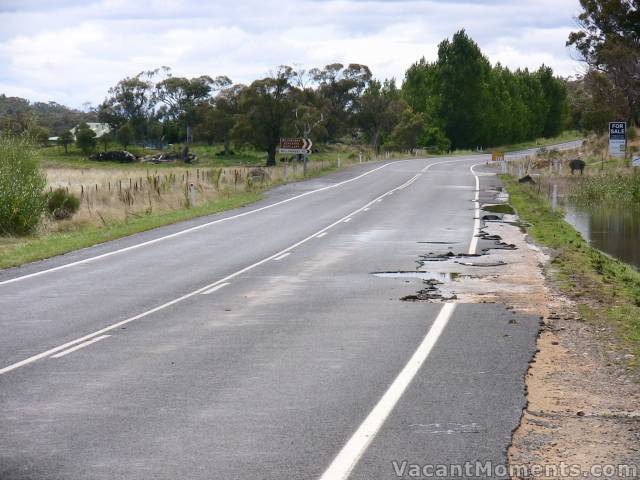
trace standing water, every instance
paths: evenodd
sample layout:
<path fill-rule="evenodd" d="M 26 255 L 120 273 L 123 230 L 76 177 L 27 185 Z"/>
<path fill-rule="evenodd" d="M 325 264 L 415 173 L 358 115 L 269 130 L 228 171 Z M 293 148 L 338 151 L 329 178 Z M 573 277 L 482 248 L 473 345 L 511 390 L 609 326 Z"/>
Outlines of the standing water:
<path fill-rule="evenodd" d="M 565 220 L 581 233 L 584 238 L 594 247 L 620 260 L 640 269 L 640 209 L 632 207 L 615 209 L 604 207 L 581 207 L 565 203 L 564 208 L 566 212 Z"/>

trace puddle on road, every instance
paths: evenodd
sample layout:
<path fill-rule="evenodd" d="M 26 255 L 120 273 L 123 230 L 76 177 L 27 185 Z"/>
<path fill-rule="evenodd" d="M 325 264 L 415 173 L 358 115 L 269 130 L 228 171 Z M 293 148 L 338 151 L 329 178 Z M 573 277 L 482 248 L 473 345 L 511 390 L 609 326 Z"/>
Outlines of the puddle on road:
<path fill-rule="evenodd" d="M 497 261 L 493 262 L 455 262 L 465 266 L 478 267 L 495 267 L 507 265 L 507 263 L 503 261 Z"/>
<path fill-rule="evenodd" d="M 437 280 L 441 282 L 448 282 L 453 281 L 459 278 L 468 277 L 457 272 L 447 272 L 425 271 L 398 271 L 396 272 L 373 272 L 374 276 L 385 278 L 415 278 L 425 280 Z"/>

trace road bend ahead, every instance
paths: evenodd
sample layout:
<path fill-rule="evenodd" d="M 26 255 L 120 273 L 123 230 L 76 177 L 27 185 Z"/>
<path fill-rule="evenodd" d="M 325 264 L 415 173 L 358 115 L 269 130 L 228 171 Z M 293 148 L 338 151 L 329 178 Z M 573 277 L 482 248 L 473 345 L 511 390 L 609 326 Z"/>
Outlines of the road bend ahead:
<path fill-rule="evenodd" d="M 357 166 L 322 178 L 275 188 L 265 200 L 242 209 L 163 228 L 0 274 L 0 479 L 341 479 L 389 479 L 403 474 L 402 464 L 461 464 L 478 461 L 503 465 L 511 434 L 525 404 L 523 377 L 535 347 L 538 319 L 523 315 L 507 337 L 503 334 L 512 316 L 501 305 L 409 302 L 399 299 L 421 289 L 421 280 L 374 277 L 373 272 L 415 270 L 419 255 L 431 251 L 473 252 L 477 247 L 477 196 L 491 177 L 476 176 L 487 156 L 440 158 Z"/>

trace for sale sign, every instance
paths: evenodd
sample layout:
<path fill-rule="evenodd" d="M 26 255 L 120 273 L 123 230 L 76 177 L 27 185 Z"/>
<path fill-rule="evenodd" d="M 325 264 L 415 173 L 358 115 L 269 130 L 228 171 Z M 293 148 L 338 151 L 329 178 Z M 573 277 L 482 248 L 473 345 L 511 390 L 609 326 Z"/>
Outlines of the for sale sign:
<path fill-rule="evenodd" d="M 609 155 L 616 157 L 624 157 L 626 150 L 626 122 L 609 122 Z"/>

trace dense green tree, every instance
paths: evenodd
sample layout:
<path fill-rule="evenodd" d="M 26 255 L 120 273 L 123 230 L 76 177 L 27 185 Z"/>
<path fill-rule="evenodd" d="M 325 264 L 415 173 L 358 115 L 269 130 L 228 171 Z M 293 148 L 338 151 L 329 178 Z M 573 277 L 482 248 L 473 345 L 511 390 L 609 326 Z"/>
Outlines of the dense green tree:
<path fill-rule="evenodd" d="M 116 137 L 117 141 L 121 144 L 125 151 L 129 145 L 133 142 L 135 134 L 134 128 L 127 122 L 118 128 L 116 132 Z"/>
<path fill-rule="evenodd" d="M 570 34 L 567 44 L 575 47 L 592 71 L 604 73 L 610 83 L 617 91 L 615 95 L 623 97 L 626 103 L 625 112 L 617 112 L 624 120 L 640 125 L 640 3 L 636 0 L 579 0 L 583 10 L 577 18 L 580 29 Z M 621 119 L 612 116 L 611 120 Z"/>
<path fill-rule="evenodd" d="M 143 72 L 131 78 L 125 78 L 109 90 L 109 95 L 98 108 L 98 117 L 101 122 L 109 123 L 112 128 L 116 130 L 126 123 L 130 125 L 134 132 L 135 139 L 144 139 L 147 135 L 148 120 L 153 116 L 154 102 L 152 76 L 157 72 Z"/>
<path fill-rule="evenodd" d="M 231 141 L 231 133 L 236 122 L 236 116 L 240 111 L 239 103 L 242 91 L 247 87 L 243 85 L 234 85 L 221 90 L 216 97 L 199 105 L 196 114 L 197 122 L 194 128 L 194 134 L 197 139 L 203 140 L 209 144 L 215 142 L 219 142 L 223 143 L 225 155 L 229 155 L 231 151 L 230 147 Z"/>
<path fill-rule="evenodd" d="M 95 150 L 97 141 L 96 140 L 96 133 L 91 129 L 90 129 L 86 123 L 81 123 L 78 127 L 75 132 L 75 142 L 77 147 L 86 155 L 87 155 Z"/>
<path fill-rule="evenodd" d="M 292 82 L 297 73 L 289 66 L 281 66 L 275 73 L 268 77 L 255 81 L 241 92 L 239 102 L 239 109 L 241 113 L 237 116 L 237 120 L 232 133 L 235 142 L 239 144 L 247 143 L 267 151 L 267 166 L 272 166 L 276 164 L 276 152 L 280 138 L 293 132 L 293 120 L 299 92 Z"/>
<path fill-rule="evenodd" d="M 419 146 L 424 136 L 426 128 L 424 119 L 422 114 L 413 112 L 410 108 L 406 108 L 402 113 L 399 121 L 395 126 L 391 134 L 391 143 L 395 149 L 412 151 Z"/>
<path fill-rule="evenodd" d="M 433 106 L 435 111 L 429 112 L 431 117 L 440 118 L 446 134 L 451 141 L 454 148 L 465 148 L 474 147 L 480 143 L 482 134 L 482 124 L 481 119 L 485 110 L 490 107 L 487 88 L 491 71 L 491 66 L 476 44 L 462 29 L 454 35 L 451 41 L 445 39 L 439 46 L 435 72 L 434 91 L 437 101 Z"/>
<path fill-rule="evenodd" d="M 329 139 L 335 141 L 351 132 L 354 116 L 357 112 L 358 100 L 372 78 L 372 73 L 366 65 L 356 64 L 350 64 L 345 67 L 342 63 L 329 64 L 323 68 L 315 68 L 310 71 L 311 76 L 318 86 L 318 95 L 327 101 L 327 108 L 326 131 Z"/>
<path fill-rule="evenodd" d="M 74 142 L 74 138 L 72 133 L 68 130 L 67 130 L 63 132 L 58 136 L 57 144 L 63 147 L 66 155 L 68 152 L 68 146 L 72 144 Z"/>
<path fill-rule="evenodd" d="M 186 129 L 186 143 L 192 142 L 192 128 L 195 120 L 196 112 L 198 105 L 208 99 L 211 92 L 214 87 L 223 88 L 230 85 L 231 81 L 226 77 L 218 77 L 215 80 L 208 76 L 205 75 L 189 79 L 184 77 L 176 77 L 170 76 L 156 85 L 156 93 L 159 100 L 167 106 L 166 114 L 170 117 L 183 123 Z"/>
<path fill-rule="evenodd" d="M 365 137 L 369 143 L 375 150 L 379 150 L 382 143 L 384 143 L 385 137 L 390 134 L 392 130 L 399 120 L 402 113 L 406 108 L 406 103 L 401 99 L 394 80 L 385 80 L 383 84 L 377 80 L 371 80 L 369 84 L 359 100 L 358 111 L 356 118 L 357 124 L 361 129 Z"/>
<path fill-rule="evenodd" d="M 497 63 L 493 68 L 475 43 L 462 30 L 440 44 L 437 62 L 429 63 L 422 59 L 407 70 L 402 88 L 402 96 L 415 112 L 423 113 L 425 124 L 424 144 L 436 148 L 441 148 L 447 144 L 446 139 L 450 140 L 453 148 L 473 148 L 477 146 L 485 147 L 528 140 L 543 136 L 557 135 L 565 125 L 566 109 L 566 92 L 563 81 L 553 76 L 552 70 L 544 66 L 532 73 L 525 69 L 513 72 Z"/>

